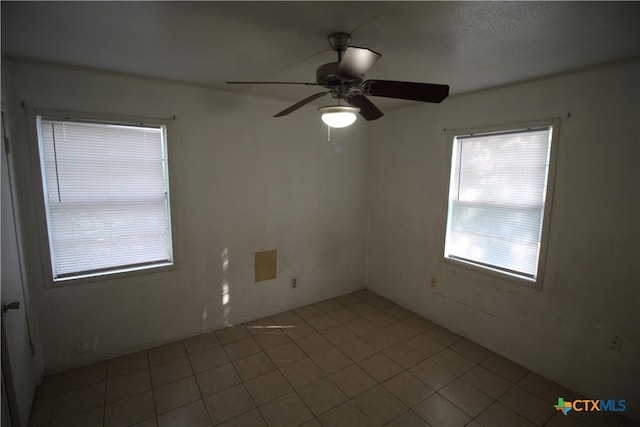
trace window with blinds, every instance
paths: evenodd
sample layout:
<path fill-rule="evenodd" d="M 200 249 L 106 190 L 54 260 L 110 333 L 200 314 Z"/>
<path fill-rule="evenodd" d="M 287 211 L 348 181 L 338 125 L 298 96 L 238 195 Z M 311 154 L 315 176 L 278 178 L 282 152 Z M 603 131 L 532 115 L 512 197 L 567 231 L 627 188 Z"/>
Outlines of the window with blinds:
<path fill-rule="evenodd" d="M 166 133 L 165 126 L 138 126 L 63 120 L 49 120 L 38 116 L 38 127 L 43 184 L 53 279 L 57 281 L 170 265 L 173 261 L 169 202 Z"/>
<path fill-rule="evenodd" d="M 533 281 L 538 277 L 543 225 L 551 154 L 552 126 L 484 134 L 454 136 L 453 143 L 445 249 L 445 258 L 451 259 Z"/>

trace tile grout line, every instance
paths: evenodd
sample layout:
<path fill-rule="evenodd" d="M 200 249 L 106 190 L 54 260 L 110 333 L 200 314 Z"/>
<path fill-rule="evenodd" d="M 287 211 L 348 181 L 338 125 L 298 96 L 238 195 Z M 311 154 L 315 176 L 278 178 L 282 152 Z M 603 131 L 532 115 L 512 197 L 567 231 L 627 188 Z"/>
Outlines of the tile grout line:
<path fill-rule="evenodd" d="M 202 402 L 208 420 L 211 426 L 215 425 L 214 424 L 206 404 L 205 397 L 199 382 L 198 382 L 195 370 L 192 363 L 190 355 L 183 340 L 182 341 L 183 347 L 185 351 L 187 360 L 191 369 L 192 374 L 200 395 L 200 399 Z M 190 402 L 186 404 L 174 409 L 178 409 L 193 403 L 194 402 Z M 157 419 L 158 415 L 156 413 L 156 422 L 158 423 Z M 155 398 L 154 401 L 155 404 Z"/>
<path fill-rule="evenodd" d="M 145 356 L 149 373 L 149 380 L 151 395 L 151 397 L 153 405 L 153 411 L 155 415 L 154 417 L 156 421 L 156 426 L 157 424 L 157 412 L 153 382 L 151 374 L 151 363 L 149 354 L 149 350 L 144 350 L 145 352 Z M 142 420 L 145 421 L 147 420 Z"/>

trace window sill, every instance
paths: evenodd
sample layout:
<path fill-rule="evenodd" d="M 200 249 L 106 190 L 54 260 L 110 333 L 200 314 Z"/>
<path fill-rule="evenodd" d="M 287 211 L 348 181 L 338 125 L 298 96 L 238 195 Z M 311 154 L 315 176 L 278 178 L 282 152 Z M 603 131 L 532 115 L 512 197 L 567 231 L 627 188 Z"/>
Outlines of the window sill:
<path fill-rule="evenodd" d="M 488 276 L 513 284 L 521 285 L 522 287 L 537 291 L 540 291 L 542 287 L 542 278 L 540 276 L 531 279 L 495 269 L 493 269 L 469 262 L 457 259 L 443 257 L 442 260 L 445 263 Z"/>
<path fill-rule="evenodd" d="M 166 262 L 142 267 L 126 268 L 116 270 L 112 270 L 99 273 L 94 273 L 50 280 L 49 284 L 46 288 L 56 288 L 111 280 L 118 280 L 141 275 L 160 273 L 170 271 L 175 269 L 175 262 Z"/>

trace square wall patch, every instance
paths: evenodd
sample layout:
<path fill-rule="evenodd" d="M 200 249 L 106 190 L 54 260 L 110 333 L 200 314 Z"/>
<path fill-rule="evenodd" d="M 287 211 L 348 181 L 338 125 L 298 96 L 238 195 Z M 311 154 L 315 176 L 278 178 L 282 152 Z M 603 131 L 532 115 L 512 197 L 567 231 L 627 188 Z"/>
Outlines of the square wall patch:
<path fill-rule="evenodd" d="M 258 282 L 273 279 L 275 279 L 277 275 L 277 250 L 271 250 L 267 251 L 255 252 L 255 281 Z"/>

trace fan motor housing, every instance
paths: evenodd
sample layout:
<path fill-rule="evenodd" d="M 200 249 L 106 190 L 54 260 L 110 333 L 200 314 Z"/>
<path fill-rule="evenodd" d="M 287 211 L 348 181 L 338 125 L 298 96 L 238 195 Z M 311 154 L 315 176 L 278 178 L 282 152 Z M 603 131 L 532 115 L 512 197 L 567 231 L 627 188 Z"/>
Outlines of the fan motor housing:
<path fill-rule="evenodd" d="M 362 82 L 362 78 L 346 78 L 338 73 L 339 62 L 332 62 L 320 66 L 316 72 L 316 82 L 320 85 L 328 88 L 332 90 L 332 95 L 337 95 L 333 92 L 342 92 L 346 93 L 350 88 L 359 86 Z"/>

